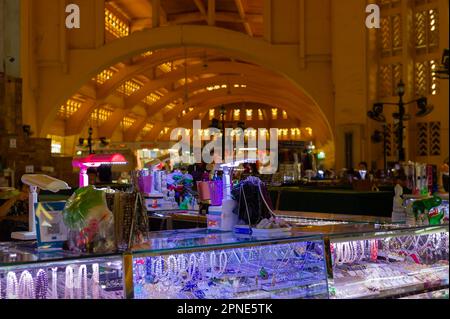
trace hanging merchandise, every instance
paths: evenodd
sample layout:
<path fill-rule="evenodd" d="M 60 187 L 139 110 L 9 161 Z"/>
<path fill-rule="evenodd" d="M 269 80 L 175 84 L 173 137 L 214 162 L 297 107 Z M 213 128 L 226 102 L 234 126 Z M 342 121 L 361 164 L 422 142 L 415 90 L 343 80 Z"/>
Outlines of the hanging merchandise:
<path fill-rule="evenodd" d="M 236 226 L 234 231 L 241 233 L 247 233 L 262 232 L 263 230 L 271 232 L 276 231 L 290 231 L 290 225 L 282 219 L 276 217 L 271 207 L 270 197 L 266 186 L 259 178 L 251 176 L 240 182 L 238 186 L 234 187 L 231 194 L 238 204 L 234 211 L 245 224 Z"/>
<path fill-rule="evenodd" d="M 91 186 L 77 189 L 68 200 L 64 209 L 63 214 L 64 223 L 69 230 L 68 241 L 69 249 L 74 251 L 81 252 L 97 253 L 115 251 L 114 224 L 114 217 L 112 213 L 108 208 L 106 201 L 106 196 L 104 191 L 98 190 Z"/>

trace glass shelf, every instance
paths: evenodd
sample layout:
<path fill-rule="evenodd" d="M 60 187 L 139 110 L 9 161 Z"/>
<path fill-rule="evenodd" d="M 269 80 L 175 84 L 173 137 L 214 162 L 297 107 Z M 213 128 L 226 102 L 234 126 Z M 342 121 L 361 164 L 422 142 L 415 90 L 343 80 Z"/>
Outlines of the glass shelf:
<path fill-rule="evenodd" d="M 260 244 L 283 241 L 314 240 L 322 240 L 322 235 L 310 232 L 306 233 L 300 232 L 280 232 L 257 235 L 237 234 L 233 232 L 229 232 L 200 228 L 202 229 L 188 229 L 164 231 L 153 232 L 149 233 L 148 239 L 146 243 L 132 249 L 132 254 L 157 254 L 180 250 L 186 250 L 193 249 L 197 250 L 219 248 L 227 246 Z"/>

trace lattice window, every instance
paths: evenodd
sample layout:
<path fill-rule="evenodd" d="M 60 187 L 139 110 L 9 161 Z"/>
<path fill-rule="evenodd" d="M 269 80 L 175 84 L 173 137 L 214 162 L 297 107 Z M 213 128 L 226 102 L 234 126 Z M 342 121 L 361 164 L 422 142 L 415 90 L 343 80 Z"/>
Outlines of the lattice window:
<path fill-rule="evenodd" d="M 258 118 L 261 122 L 264 118 L 263 113 L 261 109 L 258 109 Z"/>
<path fill-rule="evenodd" d="M 214 109 L 210 109 L 209 112 L 209 120 L 211 120 L 215 118 L 215 111 Z"/>
<path fill-rule="evenodd" d="M 100 125 L 108 120 L 108 118 L 112 115 L 113 111 L 113 110 L 107 108 L 101 107 L 102 108 L 98 108 L 93 112 L 92 113 L 90 117 L 91 121 L 92 121 L 98 124 L 96 125 Z"/>
<path fill-rule="evenodd" d="M 433 156 L 440 156 L 441 154 L 441 123 L 439 122 L 431 122 L 429 123 L 430 133 L 430 155 Z"/>
<path fill-rule="evenodd" d="M 166 63 L 164 63 L 158 66 L 159 69 L 165 73 L 171 72 L 171 71 L 176 69 L 173 64 L 174 63 L 168 62 Z"/>
<path fill-rule="evenodd" d="M 124 117 L 121 123 L 122 128 L 126 130 L 127 129 L 128 129 L 135 123 L 136 119 L 134 118 L 128 117 Z"/>
<path fill-rule="evenodd" d="M 144 128 L 142 130 L 139 135 L 139 139 L 141 140 L 147 136 L 151 131 L 153 129 L 154 125 L 147 123 L 149 124 L 146 124 Z"/>
<path fill-rule="evenodd" d="M 121 17 L 120 17 L 107 8 L 105 8 L 105 27 L 106 31 L 113 35 L 114 37 L 119 38 L 125 37 L 129 35 L 130 31 L 129 23 L 127 22 L 125 18 Z"/>
<path fill-rule="evenodd" d="M 127 81 L 122 85 L 118 88 L 118 91 L 128 96 L 141 89 L 142 85 L 135 80 L 130 80 L 128 81 Z"/>
<path fill-rule="evenodd" d="M 418 122 L 417 125 L 417 156 L 441 156 L 441 122 Z"/>
<path fill-rule="evenodd" d="M 191 107 L 186 110 L 184 110 L 181 112 L 181 116 L 185 116 L 186 115 L 194 110 L 195 109 Z"/>
<path fill-rule="evenodd" d="M 253 118 L 253 110 L 251 109 L 246 109 L 246 119 L 247 121 L 251 121 Z"/>
<path fill-rule="evenodd" d="M 278 118 L 278 109 L 276 108 L 272 108 L 271 111 L 271 116 L 272 120 L 277 120 Z"/>
<path fill-rule="evenodd" d="M 153 51 L 148 51 L 146 52 L 141 54 L 142 57 L 149 57 L 149 56 L 153 55 Z"/>
<path fill-rule="evenodd" d="M 397 84 L 402 78 L 402 63 L 396 63 L 394 64 L 388 64 L 380 66 L 379 79 L 379 93 L 380 97 L 387 97 L 396 95 L 396 88 Z"/>
<path fill-rule="evenodd" d="M 422 10 L 415 12 L 414 17 L 415 43 L 416 49 L 418 53 L 423 53 L 432 52 L 437 50 L 439 46 L 439 14 L 438 9 L 428 9 L 426 10 Z"/>
<path fill-rule="evenodd" d="M 417 62 L 415 64 L 415 91 L 416 95 L 437 95 L 439 92 L 439 79 L 432 74 L 437 70 L 438 64 L 436 60 L 429 60 L 431 61 Z"/>
<path fill-rule="evenodd" d="M 233 111 L 233 120 L 235 121 L 239 121 L 240 119 L 240 109 L 236 109 L 234 110 Z"/>
<path fill-rule="evenodd" d="M 145 96 L 147 97 L 143 100 L 145 103 L 150 105 L 158 101 L 161 97 L 160 95 L 153 93 L 149 94 L 151 95 Z"/>
<path fill-rule="evenodd" d="M 428 123 L 424 122 L 426 123 L 419 122 L 418 124 L 417 122 L 417 137 L 416 139 L 417 143 L 416 150 L 417 156 L 428 156 L 429 151 L 428 146 L 428 142 L 429 138 L 428 133 Z"/>
<path fill-rule="evenodd" d="M 386 155 L 389 157 L 393 156 L 393 125 L 391 124 L 387 124 L 386 129 Z"/>
<path fill-rule="evenodd" d="M 82 102 L 74 99 L 69 99 L 65 104 L 61 106 L 58 113 L 58 117 L 63 119 L 67 119 L 81 108 Z"/>
<path fill-rule="evenodd" d="M 383 56 L 388 56 L 397 55 L 401 54 L 402 46 L 402 29 L 401 27 L 402 23 L 401 16 L 397 14 L 398 15 L 392 15 L 381 18 L 380 25 L 380 44 Z"/>
<path fill-rule="evenodd" d="M 107 81 L 113 77 L 116 72 L 114 69 L 110 68 L 105 70 L 100 73 L 95 77 L 93 79 L 96 83 L 101 84 L 105 83 Z"/>

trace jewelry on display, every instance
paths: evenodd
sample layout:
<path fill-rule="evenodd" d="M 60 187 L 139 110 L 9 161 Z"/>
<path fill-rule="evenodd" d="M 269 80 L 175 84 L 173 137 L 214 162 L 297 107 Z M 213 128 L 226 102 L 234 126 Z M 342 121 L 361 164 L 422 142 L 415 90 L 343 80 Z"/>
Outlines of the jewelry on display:
<path fill-rule="evenodd" d="M 74 299 L 74 270 L 71 265 L 66 267 L 65 278 L 65 289 L 64 298 L 67 299 Z"/>
<path fill-rule="evenodd" d="M 87 276 L 87 269 L 86 265 L 81 265 L 78 270 L 78 275 L 75 284 L 75 288 L 76 288 L 79 299 L 88 299 L 88 295 Z M 82 288 L 84 288 L 83 291 L 82 293 Z"/>
<path fill-rule="evenodd" d="M 197 265 L 197 258 L 194 253 L 189 256 L 188 271 L 188 280 L 194 279 L 193 278 L 194 276 L 196 271 Z"/>
<path fill-rule="evenodd" d="M 33 277 L 29 271 L 23 271 L 21 275 L 19 280 L 18 291 L 18 295 L 19 299 L 34 299 L 35 296 L 34 283 Z"/>
<path fill-rule="evenodd" d="M 377 261 L 378 257 L 378 242 L 375 238 L 375 240 L 371 240 L 371 260 L 373 261 Z"/>
<path fill-rule="evenodd" d="M 57 272 L 58 268 L 56 267 L 54 268 L 52 268 L 52 299 L 58 299 L 57 286 Z"/>
<path fill-rule="evenodd" d="M 216 264 L 216 256 L 215 251 L 212 251 L 210 254 L 210 263 L 211 273 L 211 277 L 214 277 L 216 272 L 215 270 Z"/>
<path fill-rule="evenodd" d="M 95 299 L 99 299 L 99 264 L 95 263 L 92 266 L 92 298 Z"/>
<path fill-rule="evenodd" d="M 174 256 L 172 255 L 168 257 L 167 264 L 168 271 L 167 274 L 168 280 L 169 278 L 172 282 L 176 282 L 178 278 L 179 272 L 177 260 L 178 259 Z"/>
<path fill-rule="evenodd" d="M 205 253 L 202 252 L 198 260 L 198 264 L 200 276 L 203 278 L 206 274 L 207 269 L 206 268 L 206 257 Z"/>
<path fill-rule="evenodd" d="M 187 257 L 185 255 L 181 254 L 177 257 L 177 263 L 179 274 L 181 277 L 183 273 L 187 271 L 188 265 Z"/>
<path fill-rule="evenodd" d="M 48 286 L 48 278 L 46 270 L 40 269 L 37 273 L 36 277 L 36 281 L 35 294 L 36 299 L 47 299 Z"/>
<path fill-rule="evenodd" d="M 17 299 L 18 297 L 18 283 L 16 274 L 13 272 L 8 272 L 7 277 L 6 295 L 6 299 Z"/>
<path fill-rule="evenodd" d="M 222 275 L 225 271 L 227 266 L 228 258 L 228 257 L 225 251 L 221 251 L 219 257 L 219 275 Z"/>

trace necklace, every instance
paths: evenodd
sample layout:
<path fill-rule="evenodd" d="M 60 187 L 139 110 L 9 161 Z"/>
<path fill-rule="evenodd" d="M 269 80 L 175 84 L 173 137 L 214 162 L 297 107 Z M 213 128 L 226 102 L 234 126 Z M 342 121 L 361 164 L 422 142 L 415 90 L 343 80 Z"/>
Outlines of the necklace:
<path fill-rule="evenodd" d="M 178 272 L 177 259 L 175 256 L 171 255 L 170 255 L 167 260 L 167 268 L 168 268 L 167 272 L 167 276 L 172 282 L 176 282 L 178 278 Z"/>
<path fill-rule="evenodd" d="M 54 268 L 52 268 L 52 299 L 58 299 L 57 286 L 57 272 L 58 268 L 56 267 Z"/>
<path fill-rule="evenodd" d="M 36 293 L 36 299 L 47 299 L 48 285 L 48 279 L 46 271 L 42 269 L 41 269 L 37 272 L 36 279 L 36 290 L 35 295 Z"/>
<path fill-rule="evenodd" d="M 87 269 L 86 265 L 81 265 L 78 270 L 78 275 L 75 282 L 75 288 L 76 288 L 79 299 L 87 299 L 88 297 L 87 275 Z M 84 288 L 84 291 L 82 292 L 81 288 Z"/>
<path fill-rule="evenodd" d="M 18 297 L 18 286 L 17 277 L 15 273 L 13 272 L 8 272 L 7 277 L 6 296 L 7 299 L 17 299 Z"/>
<path fill-rule="evenodd" d="M 95 299 L 99 299 L 99 264 L 96 263 L 92 265 L 92 298 Z"/>
<path fill-rule="evenodd" d="M 196 271 L 197 266 L 198 262 L 197 263 L 197 258 L 194 253 L 189 256 L 188 270 L 187 271 L 188 275 L 188 279 L 189 281 L 193 278 Z"/>
<path fill-rule="evenodd" d="M 228 258 L 228 257 L 225 251 L 221 251 L 219 257 L 219 275 L 222 275 L 225 271 L 227 266 Z"/>
<path fill-rule="evenodd" d="M 207 267 L 206 266 L 206 257 L 205 253 L 202 252 L 200 255 L 200 257 L 198 259 L 198 266 L 200 275 L 203 280 L 203 276 L 206 276 Z"/>
<path fill-rule="evenodd" d="M 216 256 L 215 251 L 212 251 L 210 254 L 210 263 L 211 273 L 211 277 L 214 277 L 216 272 L 215 270 L 216 266 Z"/>
<path fill-rule="evenodd" d="M 66 267 L 65 278 L 65 291 L 64 298 L 67 299 L 73 299 L 74 297 L 74 271 L 71 265 Z"/>
<path fill-rule="evenodd" d="M 34 283 L 33 278 L 30 272 L 28 271 L 23 271 L 21 275 L 19 280 L 19 284 L 18 293 L 19 299 L 34 299 Z"/>

